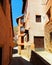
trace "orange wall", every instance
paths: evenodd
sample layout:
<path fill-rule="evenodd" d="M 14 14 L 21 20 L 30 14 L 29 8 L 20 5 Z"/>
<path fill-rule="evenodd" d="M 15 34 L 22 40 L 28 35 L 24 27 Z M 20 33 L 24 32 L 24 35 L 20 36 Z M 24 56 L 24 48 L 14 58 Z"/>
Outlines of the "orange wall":
<path fill-rule="evenodd" d="M 0 47 L 2 47 L 2 65 L 8 65 L 10 61 L 11 55 L 12 54 L 11 50 L 13 46 L 13 42 L 12 29 L 11 21 L 10 10 L 9 0 L 3 0 L 5 4 L 6 10 L 5 8 L 5 12 L 4 14 L 4 10 L 1 5 L 0 3 Z"/>

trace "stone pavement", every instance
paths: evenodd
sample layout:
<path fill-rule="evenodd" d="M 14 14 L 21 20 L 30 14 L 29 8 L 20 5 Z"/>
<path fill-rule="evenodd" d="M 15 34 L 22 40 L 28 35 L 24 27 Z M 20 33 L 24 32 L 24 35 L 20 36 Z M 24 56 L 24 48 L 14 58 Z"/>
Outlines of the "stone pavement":
<path fill-rule="evenodd" d="M 26 49 L 25 50 L 21 50 L 21 55 L 18 54 L 16 50 L 17 50 L 17 47 L 14 47 L 13 49 L 13 53 L 11 63 L 8 65 L 33 65 L 29 62 L 28 53 Z"/>
<path fill-rule="evenodd" d="M 47 51 L 37 51 L 39 52 L 35 52 L 37 53 L 42 57 L 48 62 L 52 65 L 52 53 L 51 53 Z"/>
<path fill-rule="evenodd" d="M 30 58 L 28 56 L 29 53 L 28 52 L 25 48 L 24 50 L 21 50 L 21 55 L 17 54 L 19 53 L 13 54 L 12 58 L 13 57 L 11 62 L 10 65 L 31 65 L 33 64 L 29 63 L 30 59 L 29 61 Z M 34 51 L 37 53 L 42 57 L 48 62 L 52 65 L 52 53 L 45 51 Z M 17 48 L 16 47 L 16 49 L 17 49 Z M 31 54 L 30 53 L 30 55 L 31 55 Z"/>

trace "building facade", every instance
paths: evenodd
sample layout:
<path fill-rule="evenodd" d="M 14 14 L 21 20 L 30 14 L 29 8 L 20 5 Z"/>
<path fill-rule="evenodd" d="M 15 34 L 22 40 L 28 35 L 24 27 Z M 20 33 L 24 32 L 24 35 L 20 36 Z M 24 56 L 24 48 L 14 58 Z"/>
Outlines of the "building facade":
<path fill-rule="evenodd" d="M 10 62 L 12 55 L 13 41 L 12 27 L 11 14 L 11 9 L 10 0 L 0 0 L 0 65 L 8 65 Z"/>
<path fill-rule="evenodd" d="M 34 0 L 32 1 L 32 0 L 26 0 L 25 2 L 23 1 L 24 3 L 26 2 L 25 8 L 23 7 L 23 13 L 24 13 L 25 28 L 26 30 L 29 30 L 29 43 L 31 43 L 34 44 L 35 50 L 36 48 L 45 49 L 46 45 L 45 44 L 48 44 L 45 42 L 46 40 L 45 40 L 46 35 L 45 35 L 45 30 L 47 28 L 48 25 L 46 27 L 45 26 L 48 21 L 51 20 L 49 19 L 50 18 L 50 16 L 48 16 L 49 14 L 47 14 L 48 11 L 50 9 L 50 7 L 52 7 L 51 3 L 52 4 L 52 1 L 51 0 L 41 0 L 39 1 L 39 0 Z M 51 12 L 50 14 L 52 14 Z M 48 33 L 47 31 L 46 33 Z M 52 16 L 51 16 L 52 17 Z M 50 28 L 51 28 L 51 27 Z M 49 39 L 48 40 L 49 40 Z"/>
<path fill-rule="evenodd" d="M 21 49 L 25 48 L 24 47 L 24 42 L 25 30 L 25 24 L 24 19 L 24 15 L 21 16 L 16 19 L 18 26 L 18 38 L 17 42 L 18 46 L 18 53 L 21 54 Z"/>

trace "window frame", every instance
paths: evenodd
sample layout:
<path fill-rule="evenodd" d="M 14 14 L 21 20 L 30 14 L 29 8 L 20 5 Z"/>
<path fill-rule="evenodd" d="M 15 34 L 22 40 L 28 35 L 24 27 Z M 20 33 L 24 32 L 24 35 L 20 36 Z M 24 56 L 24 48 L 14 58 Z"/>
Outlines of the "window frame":
<path fill-rule="evenodd" d="M 36 15 L 36 22 L 39 22 L 37 23 L 41 22 L 41 15 Z"/>

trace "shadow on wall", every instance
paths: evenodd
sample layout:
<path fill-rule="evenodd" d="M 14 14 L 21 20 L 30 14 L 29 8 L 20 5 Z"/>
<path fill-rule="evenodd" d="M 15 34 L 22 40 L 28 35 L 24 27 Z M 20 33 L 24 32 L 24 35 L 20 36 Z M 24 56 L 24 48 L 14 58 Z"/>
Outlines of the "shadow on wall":
<path fill-rule="evenodd" d="M 50 64 L 39 55 L 33 51 L 31 53 L 30 63 L 32 63 L 34 65 L 52 65 Z"/>
<path fill-rule="evenodd" d="M 14 54 L 18 53 L 18 50 L 17 49 L 13 49 L 12 52 L 12 54 Z"/>

